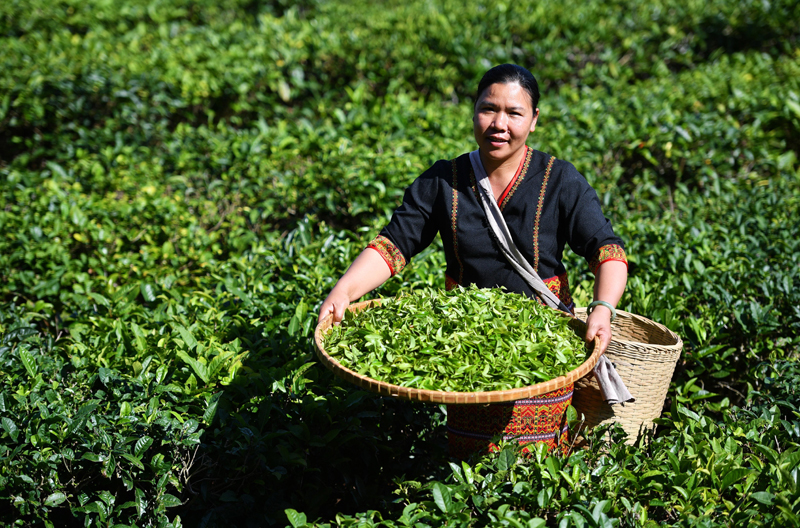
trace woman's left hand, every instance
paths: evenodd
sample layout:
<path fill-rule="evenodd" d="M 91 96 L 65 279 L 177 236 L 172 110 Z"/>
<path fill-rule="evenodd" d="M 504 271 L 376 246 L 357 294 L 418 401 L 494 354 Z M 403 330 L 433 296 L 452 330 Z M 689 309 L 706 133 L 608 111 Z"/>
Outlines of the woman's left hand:
<path fill-rule="evenodd" d="M 600 352 L 604 353 L 610 342 L 612 337 L 611 326 L 611 313 L 609 309 L 603 306 L 596 306 L 588 317 L 586 323 L 586 333 L 585 338 L 587 342 L 591 342 L 597 336 L 600 341 Z"/>

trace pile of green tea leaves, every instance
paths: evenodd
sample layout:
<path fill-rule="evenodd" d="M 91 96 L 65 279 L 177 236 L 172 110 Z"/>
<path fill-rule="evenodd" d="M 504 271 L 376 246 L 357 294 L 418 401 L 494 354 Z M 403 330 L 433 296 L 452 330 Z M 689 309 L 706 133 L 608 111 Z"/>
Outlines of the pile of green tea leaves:
<path fill-rule="evenodd" d="M 427 289 L 389 299 L 380 306 L 357 312 L 347 312 L 342 324 L 331 329 L 324 339 L 325 350 L 345 367 L 376 380 L 401 386 L 432 390 L 467 392 L 508 390 L 528 386 L 555 378 L 575 369 L 585 361 L 587 354 L 583 341 L 571 327 L 569 318 L 525 296 L 498 289 L 482 289 L 470 287 L 447 291 Z"/>

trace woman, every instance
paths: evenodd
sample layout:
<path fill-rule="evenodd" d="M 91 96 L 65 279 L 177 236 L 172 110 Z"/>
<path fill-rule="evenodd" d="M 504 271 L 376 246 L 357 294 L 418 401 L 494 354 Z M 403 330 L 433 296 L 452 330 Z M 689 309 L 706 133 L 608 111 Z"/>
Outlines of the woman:
<path fill-rule="evenodd" d="M 586 259 L 595 275 L 593 308 L 587 320 L 586 341 L 599 337 L 601 350 L 605 350 L 611 338 L 610 320 L 627 282 L 627 262 L 622 242 L 614 233 L 608 220 L 603 216 L 596 193 L 572 165 L 526 146 L 527 136 L 535 130 L 539 114 L 539 90 L 535 79 L 528 70 L 516 65 L 505 64 L 490 69 L 479 83 L 473 117 L 474 133 L 482 163 L 496 199 L 515 244 L 548 287 L 569 309 L 573 309 L 566 271 L 561 261 L 563 248 L 568 243 L 572 250 Z M 406 190 L 402 204 L 394 213 L 390 222 L 357 258 L 322 303 L 319 320 L 330 314 L 339 322 L 349 304 L 380 285 L 403 268 L 410 259 L 430 244 L 438 231 L 442 236 L 446 259 L 446 288 L 475 283 L 479 287 L 503 286 L 510 291 L 535 296 L 531 288 L 507 261 L 489 227 L 479 196 L 468 153 L 453 160 L 439 160 Z"/>

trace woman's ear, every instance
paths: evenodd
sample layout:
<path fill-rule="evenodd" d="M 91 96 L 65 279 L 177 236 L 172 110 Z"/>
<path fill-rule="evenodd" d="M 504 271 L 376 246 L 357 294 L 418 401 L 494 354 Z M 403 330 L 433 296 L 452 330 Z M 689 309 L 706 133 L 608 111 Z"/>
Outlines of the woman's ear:
<path fill-rule="evenodd" d="M 539 108 L 536 108 L 533 117 L 532 122 L 530 127 L 530 131 L 531 133 L 535 130 L 539 115 Z"/>

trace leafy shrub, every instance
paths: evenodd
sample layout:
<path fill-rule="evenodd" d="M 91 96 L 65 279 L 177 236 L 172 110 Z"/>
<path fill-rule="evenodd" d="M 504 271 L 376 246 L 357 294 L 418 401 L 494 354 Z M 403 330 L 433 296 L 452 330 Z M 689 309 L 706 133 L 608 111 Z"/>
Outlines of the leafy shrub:
<path fill-rule="evenodd" d="M 332 524 L 615 525 L 797 525 L 797 355 L 800 348 L 796 224 L 800 141 L 797 2 L 496 2 L 492 3 L 415 2 L 401 7 L 340 2 L 95 2 L 11 0 L 0 4 L 0 378 L 0 522 L 7 525 L 128 526 Z M 656 437 L 633 447 L 603 440 L 620 432 L 594 432 L 590 450 L 574 449 L 567 458 L 537 456 L 521 460 L 511 446 L 499 456 L 449 466 L 442 409 L 376 397 L 341 383 L 315 363 L 309 338 L 319 304 L 338 277 L 398 205 L 404 187 L 434 161 L 470 150 L 471 93 L 486 66 L 508 60 L 529 65 L 542 84 L 541 120 L 530 144 L 574 163 L 595 187 L 629 251 L 631 280 L 620 307 L 662 322 L 683 336 L 686 345 Z M 373 296 L 443 285 L 443 260 L 439 240 Z M 569 253 L 565 258 L 579 304 L 590 299 L 591 281 L 582 264 Z"/>

